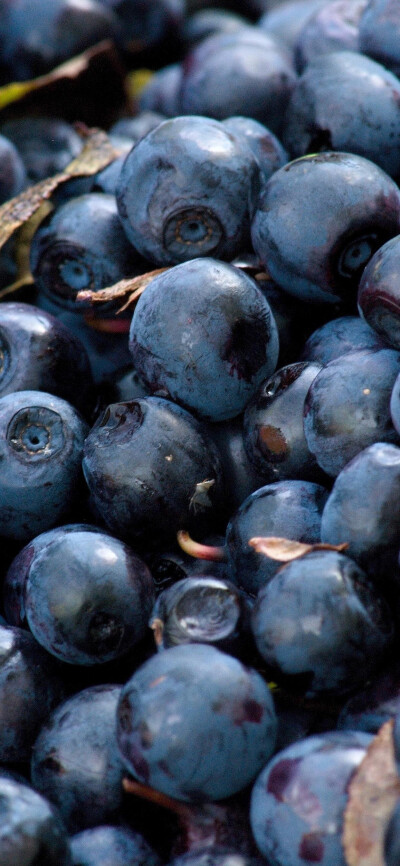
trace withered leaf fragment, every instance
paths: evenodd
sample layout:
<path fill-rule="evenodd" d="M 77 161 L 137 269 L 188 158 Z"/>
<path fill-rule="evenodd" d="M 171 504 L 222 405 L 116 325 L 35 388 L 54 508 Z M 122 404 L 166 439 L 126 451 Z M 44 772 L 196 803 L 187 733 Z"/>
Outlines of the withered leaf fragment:
<path fill-rule="evenodd" d="M 257 553 L 263 554 L 274 560 L 282 562 L 288 562 L 301 557 L 308 553 L 315 551 L 321 551 L 325 550 L 330 551 L 342 552 L 347 549 L 348 543 L 342 543 L 338 545 L 333 545 L 326 543 L 319 543 L 309 544 L 285 538 L 269 536 L 271 537 L 254 537 L 249 540 L 249 545 L 254 548 Z"/>

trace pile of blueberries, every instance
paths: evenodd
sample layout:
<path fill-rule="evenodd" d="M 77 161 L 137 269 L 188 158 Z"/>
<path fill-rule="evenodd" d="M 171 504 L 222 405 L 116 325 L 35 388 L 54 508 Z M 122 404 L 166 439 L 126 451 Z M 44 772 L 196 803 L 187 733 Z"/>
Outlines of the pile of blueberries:
<path fill-rule="evenodd" d="M 35 284 L 2 298 L 0 305 L 0 533 L 1 539 L 0 666 L 0 866 L 347 866 L 342 837 L 349 785 L 382 723 L 393 720 L 394 761 L 400 776 L 400 493 L 400 8 L 398 0 L 250 0 L 209 5 L 193 0 L 0 0 L 0 83 L 35 78 L 103 39 L 112 39 L 125 68 L 146 61 L 154 68 L 131 116 L 120 117 L 107 132 L 118 155 L 102 172 L 61 185 L 30 243 L 30 266 Z M 0 204 L 64 168 L 83 148 L 79 132 L 59 116 L 0 117 Z M 133 309 L 113 299 L 95 303 L 96 291 L 155 270 Z M 400 863 L 400 799 L 383 835 L 385 866 Z M 18 239 L 13 238 L 0 250 L 0 290 L 17 278 Z M 286 562 L 282 540 L 276 559 L 260 551 L 260 538 L 297 541 Z"/>

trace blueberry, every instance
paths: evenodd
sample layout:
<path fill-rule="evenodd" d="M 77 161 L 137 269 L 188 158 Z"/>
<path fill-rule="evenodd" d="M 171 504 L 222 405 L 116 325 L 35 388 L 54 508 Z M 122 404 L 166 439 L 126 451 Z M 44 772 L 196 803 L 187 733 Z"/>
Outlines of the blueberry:
<path fill-rule="evenodd" d="M 46 391 L 71 402 L 87 417 L 91 410 L 92 398 L 90 393 L 93 386 L 89 359 L 84 345 L 65 325 L 50 314 L 30 304 L 14 302 L 0 303 L 0 397 L 16 391 L 27 390 Z"/>
<path fill-rule="evenodd" d="M 263 12 L 257 24 L 263 31 L 284 43 L 288 48 L 294 52 L 295 45 L 298 37 L 302 29 L 313 14 L 326 5 L 327 0 L 285 0 L 285 2 L 279 2 L 273 5 L 267 2 L 267 8 L 262 10 Z"/>
<path fill-rule="evenodd" d="M 167 866 L 262 866 L 262 862 L 255 856 L 251 857 L 246 855 L 241 851 L 222 848 L 213 846 L 202 849 L 196 850 L 175 858 Z"/>
<path fill-rule="evenodd" d="M 182 64 L 179 62 L 169 64 L 154 72 L 139 94 L 138 101 L 139 106 L 142 112 L 162 114 L 162 121 L 168 117 L 175 117 L 181 114 L 180 96 L 182 77 Z M 154 123 L 151 128 L 154 128 Z"/>
<path fill-rule="evenodd" d="M 0 860 L 4 866 L 35 866 L 40 863 L 50 866 L 72 866 L 72 859 L 70 845 L 66 829 L 58 814 L 48 801 L 26 784 L 20 783 L 12 779 L 0 777 L 0 819 L 2 830 L 0 841 Z"/>
<path fill-rule="evenodd" d="M 122 26 L 124 46 L 128 49 L 131 45 L 135 50 L 152 47 L 179 31 L 183 23 L 184 11 L 184 0 L 98 0 L 99 4 L 114 13 Z"/>
<path fill-rule="evenodd" d="M 78 413 L 67 401 L 44 392 L 34 391 L 19 391 L 0 398 L 0 458 L 2 469 L 0 484 L 0 534 L 8 538 L 26 542 L 39 533 L 51 528 L 63 519 L 77 501 L 81 491 L 81 463 L 84 440 L 88 429 L 86 424 Z"/>
<path fill-rule="evenodd" d="M 255 250 L 275 282 L 289 293 L 306 300 L 333 303 L 340 301 L 353 302 L 362 271 L 376 250 L 400 231 L 400 194 L 397 185 L 374 163 L 354 154 L 326 152 L 297 159 L 275 172 L 263 188 L 252 224 L 252 237 Z"/>
<path fill-rule="evenodd" d="M 18 764 L 29 761 L 33 744 L 48 715 L 66 695 L 66 686 L 63 680 L 61 668 L 39 645 L 29 632 L 22 629 L 1 624 L 0 632 L 0 763 L 12 762 Z"/>
<path fill-rule="evenodd" d="M 22 192 L 27 184 L 27 179 L 25 167 L 22 159 L 18 151 L 14 145 L 4 134 L 0 134 L 0 205 Z"/>
<path fill-rule="evenodd" d="M 386 664 L 376 672 L 369 682 L 348 699 L 341 710 L 337 724 L 338 729 L 359 730 L 376 735 L 383 724 L 393 718 L 397 717 L 400 711 L 400 673 L 399 664 L 395 660 L 394 664 Z"/>
<path fill-rule="evenodd" d="M 400 172 L 400 84 L 398 78 L 381 65 L 356 51 L 336 51 L 315 58 L 306 68 L 293 91 L 287 113 L 282 139 L 285 147 L 295 157 L 318 151 L 337 151 L 353 153 L 373 161 L 392 177 L 397 178 Z"/>
<path fill-rule="evenodd" d="M 86 688 L 59 704 L 48 717 L 42 727 L 33 747 L 31 763 L 31 777 L 34 788 L 57 807 L 70 833 L 113 820 L 118 816 L 122 802 L 123 791 L 122 787 L 123 767 L 117 748 L 115 737 L 115 715 L 121 687 L 107 684 Z"/>
<path fill-rule="evenodd" d="M 38 287 L 51 301 L 66 309 L 76 310 L 76 297 L 78 292 L 85 289 L 95 291 L 118 282 L 122 278 L 136 275 L 143 260 L 127 241 L 118 216 L 115 196 L 103 193 L 91 193 L 70 200 L 61 205 L 41 223 L 33 238 L 30 250 L 31 269 Z"/>
<path fill-rule="evenodd" d="M 169 265 L 193 258 L 212 254 L 219 258 L 228 259 L 239 253 L 249 242 L 250 212 L 258 193 L 260 172 L 258 163 L 249 148 L 216 121 L 208 118 L 191 116 L 169 119 L 158 125 L 136 144 L 126 158 L 120 177 L 117 193 L 118 212 L 129 240 L 145 256 L 159 265 Z"/>
<path fill-rule="evenodd" d="M 265 126 L 254 119 L 242 116 L 233 116 L 222 121 L 223 125 L 232 133 L 243 139 L 251 149 L 258 160 L 263 178 L 266 181 L 277 170 L 288 162 L 288 156 L 281 143 L 275 135 Z"/>
<path fill-rule="evenodd" d="M 182 644 L 193 643 L 206 643 L 241 658 L 249 640 L 249 622 L 250 606 L 244 596 L 229 580 L 203 575 L 199 577 L 190 576 L 175 583 L 160 594 L 153 609 L 149 623 L 153 629 L 158 649 L 165 649 Z"/>
<path fill-rule="evenodd" d="M 131 324 L 129 344 L 135 368 L 153 392 L 167 396 L 207 419 L 218 421 L 234 417 L 241 412 L 263 378 L 271 374 L 275 368 L 278 356 L 278 336 L 274 318 L 268 303 L 260 290 L 248 276 L 235 267 L 210 258 L 200 258 L 179 265 L 153 279 L 137 303 Z"/>
<path fill-rule="evenodd" d="M 160 859 L 142 836 L 126 827 L 104 825 L 81 831 L 70 838 L 73 866 L 113 866 L 160 866 Z"/>
<path fill-rule="evenodd" d="M 24 604 L 27 624 L 38 641 L 49 652 L 67 663 L 88 665 L 100 664 L 123 656 L 146 635 L 148 618 L 153 605 L 155 596 L 152 578 L 144 562 L 124 543 L 104 533 L 78 525 L 62 527 L 35 539 L 23 589 Z M 7 586 L 12 590 L 10 579 Z"/>
<path fill-rule="evenodd" d="M 399 46 L 400 24 L 400 10 L 396 0 L 369 0 L 360 22 L 359 35 L 359 50 L 379 62 L 398 76 L 400 72 L 400 55 Z"/>
<path fill-rule="evenodd" d="M 265 485 L 250 495 L 241 505 L 232 517 L 227 527 L 226 538 L 227 553 L 235 582 L 248 593 L 255 594 L 275 573 L 279 567 L 279 563 L 263 555 L 256 553 L 249 545 L 250 538 L 260 536 L 274 536 L 290 538 L 308 543 L 318 542 L 320 538 L 322 513 L 328 494 L 323 487 L 312 482 L 288 479 Z"/>
<path fill-rule="evenodd" d="M 305 22 L 298 35 L 295 46 L 295 55 L 297 68 L 301 71 L 318 56 L 337 50 L 346 50 L 357 51 L 359 46 L 359 27 L 361 17 L 367 4 L 368 0 L 330 0 L 311 14 Z"/>
<path fill-rule="evenodd" d="M 341 839 L 344 812 L 347 802 L 349 781 L 364 757 L 372 738 L 365 733 L 331 731 L 326 733 L 305 738 L 280 752 L 269 762 L 259 776 L 252 790 L 250 820 L 257 844 L 263 856 L 278 866 L 302 866 L 319 862 L 322 866 L 345 866 L 346 862 Z"/>
<path fill-rule="evenodd" d="M 174 647 L 149 659 L 123 687 L 117 712 L 117 739 L 124 763 L 136 778 L 169 795 L 186 801 L 199 802 L 222 799 L 235 793 L 248 785 L 273 751 L 276 737 L 276 720 L 272 697 L 264 681 L 256 671 L 245 667 L 237 660 L 211 646 L 193 644 Z"/>
<path fill-rule="evenodd" d="M 257 27 L 242 27 L 234 33 L 213 35 L 204 40 L 189 53 L 184 61 L 181 94 L 182 114 L 201 114 L 221 120 L 234 115 L 245 115 L 261 122 L 279 136 L 282 128 L 282 120 L 296 77 L 290 54 L 280 42 Z"/>
<path fill-rule="evenodd" d="M 184 26 L 183 35 L 186 47 L 189 48 L 193 47 L 209 36 L 218 33 L 230 34 L 235 32 L 240 28 L 244 26 L 248 26 L 248 20 L 245 18 L 228 9 L 212 8 L 200 8 L 187 17 Z"/>
<path fill-rule="evenodd" d="M 243 414 L 236 418 L 221 422 L 209 423 L 209 435 L 216 444 L 220 454 L 226 481 L 228 506 L 231 514 L 235 511 L 250 494 L 259 489 L 264 481 L 260 473 L 249 459 L 246 453 L 243 436 Z"/>
<path fill-rule="evenodd" d="M 13 143 L 21 158 L 28 178 L 31 183 L 35 183 L 62 171 L 80 152 L 82 148 L 82 139 L 70 124 L 60 118 L 48 117 L 20 117 L 5 121 L 0 125 L 1 133 Z M 0 35 L 1 33 L 1 18 L 0 20 Z"/>
<path fill-rule="evenodd" d="M 319 371 L 310 385 L 304 404 L 304 431 L 308 446 L 321 468 L 329 475 L 335 477 L 349 461 L 365 448 L 375 442 L 389 442 L 396 445 L 400 443 L 399 435 L 393 425 L 390 414 L 390 399 L 393 387 L 400 370 L 400 354 L 389 347 L 376 350 L 361 350 L 349 353 L 333 360 Z"/>
<path fill-rule="evenodd" d="M 362 685 L 367 677 L 375 672 L 391 647 L 394 630 L 389 608 L 377 590 L 358 566 L 346 556 L 332 551 L 321 551 L 310 553 L 283 566 L 259 592 L 252 612 L 252 627 L 258 649 L 276 679 L 288 678 L 289 688 L 291 680 L 310 698 L 322 693 L 338 695 L 347 693 Z"/>
<path fill-rule="evenodd" d="M 311 384 L 321 369 L 320 365 L 313 363 L 299 362 L 282 368 L 262 384 L 247 406 L 244 414 L 243 427 L 244 443 L 247 455 L 265 482 L 299 478 L 305 480 L 320 482 L 323 477 L 309 448 L 304 434 L 303 419 L 304 403 Z"/>
<path fill-rule="evenodd" d="M 11 79 L 22 80 L 29 79 L 45 73 L 102 40 L 112 38 L 117 39 L 120 32 L 120 26 L 118 20 L 111 11 L 106 9 L 96 0 L 87 0 L 77 3 L 73 0 L 40 0 L 40 14 L 38 18 L 38 4 L 36 0 L 5 0 L 0 10 L 0 38 L 1 62 Z"/>
<path fill-rule="evenodd" d="M 386 347 L 386 341 L 380 338 L 374 329 L 369 326 L 366 321 L 358 316 L 341 316 L 325 323 L 311 334 L 306 341 L 301 352 L 301 360 L 309 362 L 313 361 L 323 365 L 347 353 L 359 350 L 370 349 L 374 350 Z"/>
<path fill-rule="evenodd" d="M 348 543 L 347 553 L 377 582 L 384 587 L 391 584 L 398 585 L 399 578 L 400 520 L 398 506 L 400 491 L 400 448 L 392 444 L 376 443 L 366 448 L 354 457 L 342 470 L 337 477 L 323 511 L 321 529 L 321 540 L 332 544 Z"/>
<path fill-rule="evenodd" d="M 358 307 L 363 318 L 371 327 L 378 336 L 396 348 L 400 348 L 399 327 L 399 308 L 400 294 L 396 275 L 400 262 L 400 236 L 397 235 L 381 247 L 372 258 L 363 272 L 358 289 Z"/>
<path fill-rule="evenodd" d="M 206 438 L 206 429 L 191 414 L 169 401 L 154 397 L 148 397 L 129 402 L 110 405 L 98 420 L 86 439 L 83 462 L 83 469 L 88 486 L 99 512 L 111 531 L 150 550 L 158 549 L 175 538 L 179 529 L 196 526 L 200 531 L 215 525 L 220 510 L 224 504 L 224 490 L 221 466 L 217 450 Z"/>
<path fill-rule="evenodd" d="M 111 137 L 117 135 L 131 140 L 133 145 L 134 144 L 163 121 L 166 119 L 163 114 L 152 110 L 142 110 L 133 117 L 125 117 L 120 119 L 113 124 L 109 131 Z"/>

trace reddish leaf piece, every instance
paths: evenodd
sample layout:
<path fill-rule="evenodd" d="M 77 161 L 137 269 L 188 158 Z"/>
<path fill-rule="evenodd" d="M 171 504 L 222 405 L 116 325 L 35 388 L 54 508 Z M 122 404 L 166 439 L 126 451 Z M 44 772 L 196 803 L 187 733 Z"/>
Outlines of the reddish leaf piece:
<path fill-rule="evenodd" d="M 308 544 L 293 540 L 284 538 L 283 537 L 254 537 L 249 540 L 249 545 L 254 548 L 256 552 L 261 553 L 276 561 L 288 562 L 301 557 L 310 552 L 324 550 L 342 552 L 347 549 L 348 543 L 342 543 L 337 545 L 333 545 L 326 543 L 320 543 Z"/>
<path fill-rule="evenodd" d="M 393 744 L 393 720 L 391 719 L 382 726 L 370 745 L 365 756 L 351 780 L 349 787 L 349 794 L 344 816 L 343 844 L 347 866 L 385 866 L 384 851 L 384 837 L 388 823 L 400 793 L 400 781 L 395 764 Z"/>
<path fill-rule="evenodd" d="M 136 302 L 148 284 L 156 277 L 170 268 L 163 267 L 132 278 L 126 278 L 109 287 L 97 291 L 85 290 L 80 291 L 77 295 L 77 301 L 88 302 L 96 304 L 119 301 L 125 301 L 117 313 L 123 313 L 128 307 Z"/>

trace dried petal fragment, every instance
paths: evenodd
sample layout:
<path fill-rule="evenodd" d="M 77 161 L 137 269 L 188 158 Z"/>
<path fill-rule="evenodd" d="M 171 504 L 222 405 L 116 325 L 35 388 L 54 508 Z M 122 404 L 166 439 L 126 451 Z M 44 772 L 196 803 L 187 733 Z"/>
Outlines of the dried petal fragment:
<path fill-rule="evenodd" d="M 284 538 L 283 537 L 254 537 L 249 540 L 249 545 L 254 548 L 256 552 L 261 553 L 276 561 L 288 562 L 301 557 L 310 552 L 324 550 L 342 552 L 347 549 L 348 543 L 342 543 L 338 545 L 333 545 L 326 543 L 320 543 L 308 544 L 293 540 Z"/>

